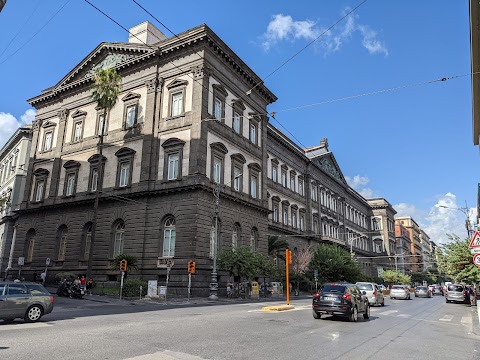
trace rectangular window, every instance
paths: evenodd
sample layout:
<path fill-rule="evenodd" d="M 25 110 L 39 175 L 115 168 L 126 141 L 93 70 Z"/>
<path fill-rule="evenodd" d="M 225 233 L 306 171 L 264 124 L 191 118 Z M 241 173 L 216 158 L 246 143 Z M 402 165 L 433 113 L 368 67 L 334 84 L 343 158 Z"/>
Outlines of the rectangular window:
<path fill-rule="evenodd" d="M 239 167 L 234 167 L 234 181 L 233 179 L 234 189 L 236 191 L 241 191 L 242 172 L 242 169 L 238 168 Z"/>
<path fill-rule="evenodd" d="M 250 126 L 250 142 L 254 143 L 252 144 L 257 144 L 256 138 L 257 139 L 256 135 L 257 129 L 255 124 L 251 123 Z"/>
<path fill-rule="evenodd" d="M 295 191 L 295 178 L 293 174 L 291 174 L 290 177 L 290 189 L 291 191 Z"/>
<path fill-rule="evenodd" d="M 276 183 L 278 181 L 277 177 L 278 179 L 278 171 L 277 166 L 272 166 L 272 181 Z"/>
<path fill-rule="evenodd" d="M 52 146 L 52 144 L 53 132 L 51 131 L 45 133 L 44 144 L 43 150 L 46 151 L 47 151 L 51 150 Z"/>
<path fill-rule="evenodd" d="M 282 169 L 281 178 L 281 182 L 282 186 L 286 187 L 286 179 L 287 175 L 285 170 L 284 172 Z"/>
<path fill-rule="evenodd" d="M 82 138 L 82 127 L 83 123 L 82 121 L 78 121 L 74 123 L 74 127 L 73 142 L 77 142 L 81 140 Z"/>
<path fill-rule="evenodd" d="M 279 208 L 278 204 L 275 204 L 274 202 L 273 207 L 273 220 L 274 222 L 278 222 L 279 219 L 278 214 L 279 216 L 278 212 Z"/>
<path fill-rule="evenodd" d="M 127 107 L 126 112 L 125 128 L 130 128 L 134 126 L 136 124 L 137 110 L 137 105 L 131 105 Z"/>
<path fill-rule="evenodd" d="M 257 198 L 257 188 L 258 180 L 256 176 L 255 175 L 251 175 L 250 185 L 251 191 L 251 197 L 253 198 Z"/>
<path fill-rule="evenodd" d="M 26 261 L 28 262 L 32 262 L 34 249 L 35 241 L 34 237 L 33 239 L 32 237 L 29 242 L 29 244 L 27 256 Z"/>
<path fill-rule="evenodd" d="M 44 180 L 41 180 L 37 182 L 36 192 L 35 197 L 35 201 L 42 201 L 44 196 L 44 192 L 45 182 Z"/>
<path fill-rule="evenodd" d="M 75 180 L 75 173 L 69 173 L 71 174 L 67 174 L 66 185 L 66 189 L 65 194 L 66 196 L 70 196 L 74 194 Z"/>
<path fill-rule="evenodd" d="M 172 95 L 172 116 L 178 116 L 182 114 L 183 110 L 183 92 L 179 92 Z"/>
<path fill-rule="evenodd" d="M 305 218 L 304 214 L 301 213 L 300 216 L 300 230 L 303 231 L 305 230 Z"/>
<path fill-rule="evenodd" d="M 99 114 L 98 117 L 98 124 L 97 135 L 102 136 L 100 135 L 104 135 L 107 131 L 105 122 L 105 118 L 104 114 Z"/>
<path fill-rule="evenodd" d="M 129 185 L 130 162 L 125 162 L 120 164 L 120 170 L 119 187 L 125 187 Z"/>
<path fill-rule="evenodd" d="M 297 218 L 296 211 L 294 210 L 292 210 L 292 227 L 295 228 L 297 227 Z"/>
<path fill-rule="evenodd" d="M 94 168 L 96 169 L 92 169 L 91 178 L 91 191 L 93 192 L 97 191 L 98 183 L 98 169 Z"/>
<path fill-rule="evenodd" d="M 241 132 L 241 121 L 240 114 L 235 111 L 234 110 L 233 121 L 233 130 L 238 134 L 242 133 Z"/>
<path fill-rule="evenodd" d="M 173 229 L 165 229 L 164 233 L 164 237 L 163 256 L 165 257 L 169 257 L 174 256 L 175 245 L 176 235 L 176 231 L 173 227 Z"/>
<path fill-rule="evenodd" d="M 213 178 L 214 182 L 219 183 L 220 185 L 221 181 L 222 163 L 222 160 L 219 158 L 215 157 L 214 159 L 213 170 Z"/>
<path fill-rule="evenodd" d="M 299 178 L 298 185 L 298 193 L 303 196 L 304 195 L 303 186 L 303 180 L 300 180 Z"/>
<path fill-rule="evenodd" d="M 88 259 L 89 258 L 91 243 L 91 232 L 88 232 L 85 239 L 85 244 L 84 259 Z"/>
<path fill-rule="evenodd" d="M 283 223 L 284 225 L 288 225 L 288 211 L 285 207 L 285 209 L 283 209 Z"/>
<path fill-rule="evenodd" d="M 179 153 L 174 153 L 176 154 L 169 154 L 168 157 L 168 170 L 167 179 L 170 180 L 174 180 L 178 179 L 179 173 Z"/>
<path fill-rule="evenodd" d="M 214 115 L 215 119 L 220 121 L 222 117 L 222 101 L 218 98 L 216 96 L 214 104 Z"/>

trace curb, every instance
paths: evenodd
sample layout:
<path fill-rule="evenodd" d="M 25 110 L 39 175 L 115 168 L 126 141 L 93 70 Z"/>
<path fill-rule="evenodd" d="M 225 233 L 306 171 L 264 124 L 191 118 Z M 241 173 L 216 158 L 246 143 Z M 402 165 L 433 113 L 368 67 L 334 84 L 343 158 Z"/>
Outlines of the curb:
<path fill-rule="evenodd" d="M 295 308 L 293 305 L 280 305 L 276 306 L 267 306 L 262 308 L 261 311 L 264 312 L 278 312 L 282 311 L 291 310 Z"/>

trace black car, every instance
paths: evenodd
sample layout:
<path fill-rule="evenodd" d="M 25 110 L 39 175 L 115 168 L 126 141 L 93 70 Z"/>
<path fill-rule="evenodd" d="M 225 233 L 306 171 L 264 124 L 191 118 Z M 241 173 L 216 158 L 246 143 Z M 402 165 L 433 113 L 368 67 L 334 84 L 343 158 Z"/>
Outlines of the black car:
<path fill-rule="evenodd" d="M 355 322 L 358 318 L 358 314 L 363 314 L 364 319 L 369 319 L 370 315 L 370 309 L 368 300 L 356 285 L 352 284 L 324 284 L 322 288 L 318 293 L 314 294 L 312 306 L 314 319 L 319 319 L 322 314 L 335 315 L 347 317 L 351 321 Z"/>

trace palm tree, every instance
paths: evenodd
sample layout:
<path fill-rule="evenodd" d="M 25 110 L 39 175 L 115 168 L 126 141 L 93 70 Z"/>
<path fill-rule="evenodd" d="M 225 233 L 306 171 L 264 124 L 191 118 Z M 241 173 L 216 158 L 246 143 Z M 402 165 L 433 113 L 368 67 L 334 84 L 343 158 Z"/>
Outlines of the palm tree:
<path fill-rule="evenodd" d="M 138 268 L 138 259 L 134 256 L 121 254 L 110 260 L 110 265 L 112 270 L 119 270 L 120 265 L 120 261 L 125 260 L 127 261 L 127 268 L 125 272 L 125 280 L 128 272 L 132 270 L 137 270 Z"/>
<path fill-rule="evenodd" d="M 284 255 L 285 251 L 289 246 L 288 242 L 286 240 L 282 239 L 277 236 L 269 236 L 268 239 L 268 254 L 271 256 L 278 257 L 282 259 L 285 259 Z"/>
<path fill-rule="evenodd" d="M 99 199 L 103 183 L 103 167 L 104 163 L 103 158 L 103 139 L 105 130 L 105 126 L 108 122 L 109 115 L 117 100 L 118 96 L 121 91 L 121 77 L 113 67 L 108 69 L 99 69 L 95 72 L 92 99 L 97 102 L 97 106 L 104 111 L 104 120 L 101 124 L 101 128 L 99 132 L 99 136 L 98 151 L 99 155 L 98 172 L 98 185 L 97 183 L 91 234 L 90 248 L 87 269 L 87 278 L 91 277 L 94 250 L 94 246 L 96 231 L 97 218 Z"/>

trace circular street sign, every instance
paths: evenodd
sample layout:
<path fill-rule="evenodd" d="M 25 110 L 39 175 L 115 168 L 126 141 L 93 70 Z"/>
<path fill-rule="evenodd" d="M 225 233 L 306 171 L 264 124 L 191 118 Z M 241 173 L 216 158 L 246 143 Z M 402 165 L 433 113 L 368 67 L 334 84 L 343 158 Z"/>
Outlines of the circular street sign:
<path fill-rule="evenodd" d="M 473 258 L 473 263 L 478 267 L 480 267 L 480 254 L 476 254 Z"/>

